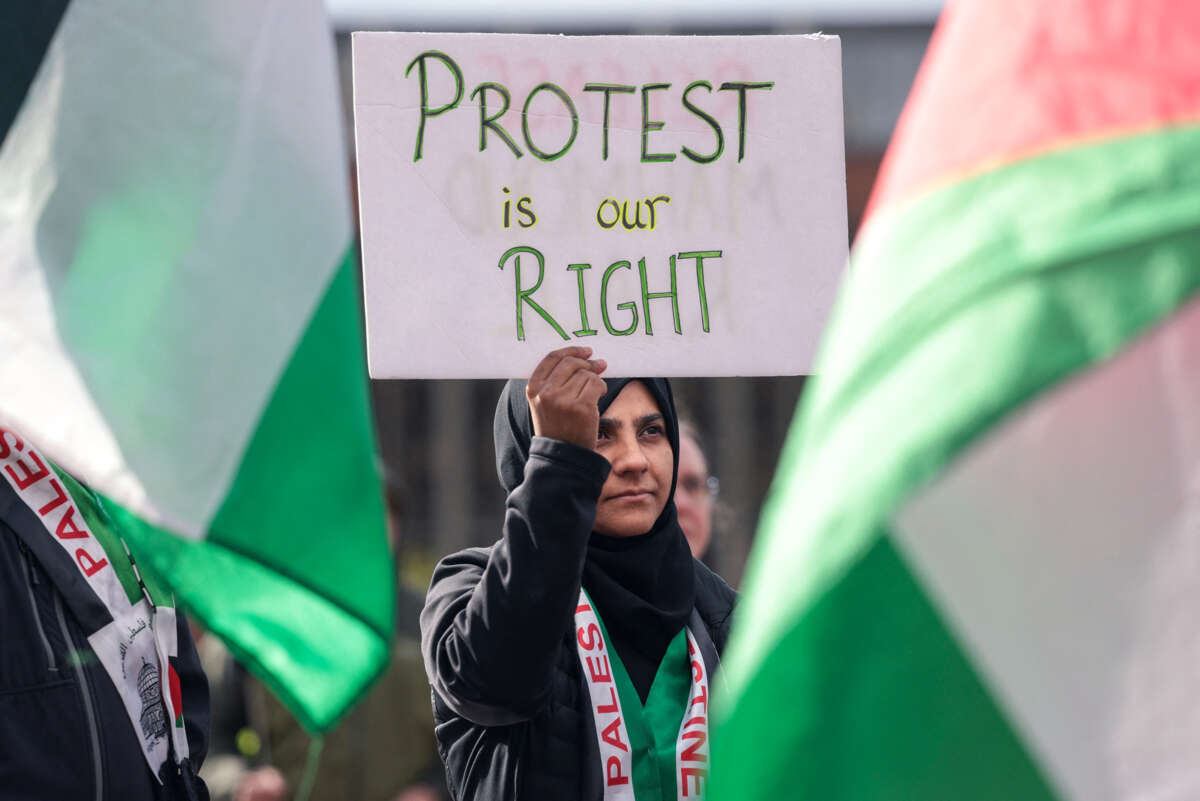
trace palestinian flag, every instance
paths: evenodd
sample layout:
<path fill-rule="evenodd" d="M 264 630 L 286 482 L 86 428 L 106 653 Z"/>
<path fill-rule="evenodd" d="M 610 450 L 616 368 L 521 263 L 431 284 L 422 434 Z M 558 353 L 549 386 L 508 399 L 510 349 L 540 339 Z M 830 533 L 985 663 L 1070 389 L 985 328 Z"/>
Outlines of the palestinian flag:
<path fill-rule="evenodd" d="M 812 384 L 791 430 L 762 522 L 725 668 L 730 689 L 717 710 L 711 799 L 997 799 L 1192 799 L 1200 797 L 1200 274 L 1200 5 L 1191 0 L 1083 2 L 971 0 L 950 4 L 942 18 L 890 148 Z"/>
<path fill-rule="evenodd" d="M 369 413 L 347 163 L 332 38 L 320 1 L 181 0 L 136 4 L 112 0 L 73 0 L 62 3 L 7 3 L 0 32 L 0 58 L 6 62 L 0 102 L 0 424 L 22 433 L 48 458 L 91 488 L 144 569 L 158 576 L 195 617 L 229 643 L 234 653 L 267 681 L 311 730 L 330 727 L 385 665 L 392 626 L 393 580 Z"/>

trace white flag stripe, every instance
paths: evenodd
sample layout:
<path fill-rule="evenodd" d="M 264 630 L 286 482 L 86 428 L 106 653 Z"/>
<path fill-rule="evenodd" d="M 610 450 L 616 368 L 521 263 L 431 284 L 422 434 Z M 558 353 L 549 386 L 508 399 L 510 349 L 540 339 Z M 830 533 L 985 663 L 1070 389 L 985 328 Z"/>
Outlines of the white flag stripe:
<path fill-rule="evenodd" d="M 88 482 L 145 519 L 200 537 L 223 500 L 253 431 L 300 336 L 351 240 L 347 174 L 332 43 L 318 0 L 297 3 L 277 0 L 154 3 L 123 15 L 99 0 L 72 0 L 0 154 L 0 284 L 6 288 L 0 334 L 0 383 L 7 421 Z"/>
<path fill-rule="evenodd" d="M 1066 383 L 1006 421 L 908 504 L 894 523 L 899 546 L 1031 750 L 1066 799 L 1098 801 L 1139 798 L 1160 800 L 1200 798 L 1200 773 L 1195 768 L 1200 741 L 1200 632 L 1193 623 L 1200 605 L 1200 301 L 1194 301 L 1112 361 Z"/>
<path fill-rule="evenodd" d="M 36 251 L 35 227 L 17 222 L 38 219 L 57 180 L 50 147 L 64 70 L 62 50 L 51 46 L 40 70 L 40 91 L 29 93 L 18 124 L 0 149 L 0 254 L 0 279 L 6 291 L 0 293 L 0 387 L 5 401 L 0 406 L 0 426 L 29 431 L 33 419 L 55 420 L 56 426 L 42 435 L 49 441 L 45 452 L 63 455 L 62 464 L 77 475 L 103 476 L 114 493 L 133 502 L 137 508 L 149 508 L 140 482 L 124 467 L 119 448 L 59 337 L 46 275 L 33 255 Z"/>

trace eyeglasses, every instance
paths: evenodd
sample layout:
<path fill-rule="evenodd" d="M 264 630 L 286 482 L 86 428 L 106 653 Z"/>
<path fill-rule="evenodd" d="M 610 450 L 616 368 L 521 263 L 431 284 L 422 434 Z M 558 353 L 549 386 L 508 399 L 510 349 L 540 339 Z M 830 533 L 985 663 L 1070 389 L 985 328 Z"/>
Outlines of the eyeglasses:
<path fill-rule="evenodd" d="M 715 476 L 709 476 L 704 479 L 693 475 L 680 478 L 679 485 L 679 489 L 684 492 L 690 495 L 695 495 L 706 494 L 715 499 L 719 493 L 720 485 L 719 479 Z"/>

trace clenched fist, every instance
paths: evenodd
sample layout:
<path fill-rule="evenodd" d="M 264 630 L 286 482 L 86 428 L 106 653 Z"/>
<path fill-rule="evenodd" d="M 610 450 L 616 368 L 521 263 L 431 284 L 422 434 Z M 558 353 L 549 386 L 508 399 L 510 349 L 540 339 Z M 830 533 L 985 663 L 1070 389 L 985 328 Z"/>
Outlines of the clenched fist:
<path fill-rule="evenodd" d="M 603 359 L 591 360 L 591 347 L 569 346 L 549 352 L 534 370 L 526 386 L 526 394 L 536 435 L 557 439 L 590 449 L 595 447 L 599 422 L 598 402 L 607 389 L 599 375 L 608 367 Z"/>

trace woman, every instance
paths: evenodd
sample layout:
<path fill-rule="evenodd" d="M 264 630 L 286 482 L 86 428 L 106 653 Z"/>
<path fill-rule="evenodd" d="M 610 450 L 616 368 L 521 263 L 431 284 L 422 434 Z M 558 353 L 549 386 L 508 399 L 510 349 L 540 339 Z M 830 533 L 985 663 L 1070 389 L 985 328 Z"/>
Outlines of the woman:
<path fill-rule="evenodd" d="M 603 380 L 604 360 L 590 360 L 591 348 L 568 347 L 547 354 L 526 383 L 509 381 L 499 400 L 494 428 L 499 476 L 508 496 L 502 540 L 488 548 L 469 549 L 443 559 L 436 569 L 421 619 L 423 654 L 433 690 L 436 735 L 455 799 L 580 799 L 637 798 L 644 801 L 699 795 L 707 767 L 708 684 L 726 637 L 735 593 L 692 556 L 677 521 L 673 498 L 677 472 L 678 428 L 670 387 L 664 379 Z"/>

